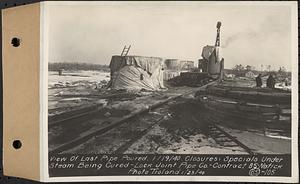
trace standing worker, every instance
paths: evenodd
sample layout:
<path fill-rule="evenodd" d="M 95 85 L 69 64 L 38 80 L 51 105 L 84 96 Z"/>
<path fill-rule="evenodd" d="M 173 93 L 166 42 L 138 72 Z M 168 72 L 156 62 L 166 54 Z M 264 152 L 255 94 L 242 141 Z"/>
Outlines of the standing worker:
<path fill-rule="evenodd" d="M 273 89 L 275 88 L 275 79 L 272 74 L 270 74 L 267 80 L 267 87 Z"/>
<path fill-rule="evenodd" d="M 256 82 L 256 86 L 260 88 L 262 85 L 262 81 L 261 74 L 260 74 L 255 78 Z"/>

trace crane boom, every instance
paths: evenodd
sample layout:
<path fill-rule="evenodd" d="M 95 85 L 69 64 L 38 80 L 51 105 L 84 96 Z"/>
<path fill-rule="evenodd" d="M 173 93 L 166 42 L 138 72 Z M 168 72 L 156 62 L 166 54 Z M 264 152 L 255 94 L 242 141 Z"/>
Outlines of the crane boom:
<path fill-rule="evenodd" d="M 217 29 L 217 33 L 215 45 L 217 47 L 221 46 L 220 45 L 220 33 L 221 23 L 219 20 L 217 23 L 217 27 L 216 25 Z"/>

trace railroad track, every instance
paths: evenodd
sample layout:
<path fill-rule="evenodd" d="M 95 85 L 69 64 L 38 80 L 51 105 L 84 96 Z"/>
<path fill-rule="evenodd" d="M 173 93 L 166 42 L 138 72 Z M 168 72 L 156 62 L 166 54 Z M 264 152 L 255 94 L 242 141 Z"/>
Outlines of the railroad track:
<path fill-rule="evenodd" d="M 121 154 L 126 152 L 131 146 L 164 120 L 172 116 L 168 110 L 168 103 L 176 102 L 178 98 L 196 92 L 193 90 L 180 95 L 175 96 L 167 99 L 148 108 L 127 116 L 107 126 L 104 126 L 99 129 L 65 143 L 50 150 L 49 154 L 66 153 L 72 153 L 74 149 L 80 152 L 80 146 L 93 138 L 97 139 L 90 145 L 100 142 L 96 150 L 97 150 L 101 153 L 110 153 Z M 221 146 L 233 149 L 236 148 L 243 150 L 249 154 L 256 154 L 251 149 L 229 134 L 216 124 L 213 123 L 209 125 L 210 136 Z M 81 110 L 74 115 L 66 118 L 56 119 L 55 124 L 63 124 L 75 120 L 87 120 L 92 115 L 98 112 L 98 106 L 88 107 L 88 110 Z M 133 129 L 134 133 L 130 133 Z M 115 145 L 117 141 L 118 145 Z M 111 140 L 113 136 L 113 140 Z"/>
<path fill-rule="evenodd" d="M 127 115 L 122 118 L 107 125 L 102 126 L 79 134 L 81 135 L 71 140 L 58 145 L 53 146 L 49 146 L 49 154 L 55 154 L 64 152 L 68 150 L 71 150 L 76 147 L 88 141 L 94 137 L 103 135 L 108 132 L 112 132 L 116 129 L 122 125 L 132 121 L 140 122 L 139 118 L 145 116 L 152 116 L 150 111 L 154 111 L 162 106 L 183 96 L 191 94 L 198 90 L 198 88 L 191 90 L 179 95 L 173 96 L 166 99 L 149 107 L 150 108 L 143 109 L 135 113 Z M 97 114 L 99 109 L 97 107 L 93 107 L 89 110 L 84 110 L 68 117 L 58 118 L 53 118 L 53 122 L 49 123 L 49 128 L 53 128 L 57 125 L 63 125 L 68 123 L 72 123 L 72 121 L 79 122 L 85 121 L 89 121 L 90 117 Z M 140 132 L 136 133 L 134 137 L 130 138 L 131 141 L 128 141 L 117 150 L 113 151 L 117 153 L 121 153 L 125 151 L 128 147 L 145 134 L 155 125 L 161 121 L 169 114 L 160 114 L 157 120 L 151 121 L 150 122 L 147 127 L 141 130 Z M 206 84 L 199 88 L 204 88 L 211 83 Z"/>
<path fill-rule="evenodd" d="M 75 150 L 76 153 L 79 149 L 79 154 L 81 148 L 77 148 L 83 145 L 82 144 L 87 142 L 93 138 L 97 140 L 90 144 L 93 145 L 98 142 L 100 142 L 96 150 L 100 153 L 110 153 L 121 154 L 126 152 L 131 146 L 164 120 L 169 118 L 172 114 L 168 110 L 168 103 L 176 102 L 178 98 L 196 92 L 193 90 L 180 95 L 169 98 L 148 108 L 127 116 L 107 126 L 104 126 L 99 129 L 92 132 L 86 133 L 84 136 L 76 138 L 71 141 L 65 143 L 56 147 L 49 152 L 50 154 L 65 153 L 71 153 Z M 248 147 L 229 134 L 216 124 L 213 123 L 209 125 L 209 129 L 211 137 L 220 145 L 231 149 L 238 148 L 241 150 L 243 150 L 249 154 L 256 154 Z M 78 119 L 87 120 L 93 113 L 97 113 L 97 108 L 99 108 L 95 106 L 87 111 L 82 111 L 82 113 L 78 113 L 73 116 L 66 118 L 56 120 L 56 123 L 64 124 L 65 123 L 74 120 L 78 121 Z M 134 133 L 130 133 L 133 129 Z M 117 141 L 118 145 L 115 145 Z"/>
<path fill-rule="evenodd" d="M 251 150 L 252 149 L 248 147 L 244 144 L 238 140 L 233 136 L 228 133 L 222 128 L 216 124 L 211 124 L 210 126 L 209 124 L 209 129 L 211 137 L 220 145 L 225 147 L 236 148 L 240 148 L 249 154 L 254 155 L 252 154 L 257 154 Z"/>
<path fill-rule="evenodd" d="M 161 114 L 161 116 L 151 123 L 148 127 L 132 136 L 132 138 L 124 144 L 118 148 L 112 153 L 116 154 L 122 154 L 126 152 L 132 145 L 144 136 L 150 131 L 157 125 L 161 123 L 163 121 L 167 119 L 171 116 L 171 114 L 165 113 L 166 114 Z"/>
<path fill-rule="evenodd" d="M 92 106 L 81 108 L 73 110 L 49 117 L 48 118 L 48 127 L 51 128 L 54 126 L 63 124 L 73 120 L 77 120 L 79 118 L 83 118 L 91 115 L 97 112 L 98 112 L 99 108 L 101 108 L 101 105 L 92 105 Z"/>
<path fill-rule="evenodd" d="M 107 125 L 94 130 L 91 132 L 84 133 L 85 135 L 76 138 L 61 145 L 57 147 L 56 147 L 50 151 L 51 154 L 58 153 L 62 152 L 77 146 L 78 145 L 87 141 L 92 138 L 92 137 L 97 136 L 104 134 L 109 131 L 111 131 L 121 125 L 130 121 L 134 121 L 135 120 L 140 116 L 145 116 L 145 114 L 149 114 L 149 111 L 153 110 L 167 103 L 180 97 L 182 95 L 169 99 L 154 105 L 148 108 L 132 114 L 127 115 L 121 119 Z M 98 112 L 95 110 L 92 112 L 85 112 L 81 114 L 76 115 L 67 119 L 62 120 L 60 123 L 64 124 L 69 123 L 73 120 L 77 122 L 80 121 L 88 121 L 89 117 L 90 116 Z"/>
<path fill-rule="evenodd" d="M 75 149 L 82 144 L 87 142 L 92 139 L 96 139 L 97 140 L 90 144 L 94 146 L 98 142 L 102 142 L 96 150 L 103 153 L 110 153 L 121 154 L 125 152 L 129 147 L 141 138 L 148 132 L 156 125 L 167 119 L 170 115 L 167 110 L 167 104 L 163 104 L 156 108 L 151 111 L 147 110 L 147 112 L 138 113 L 133 116 L 128 117 L 121 120 L 109 126 L 100 129 L 83 137 L 74 140 L 56 148 L 49 153 L 52 154 L 71 151 Z M 176 101 L 177 97 L 176 99 L 167 102 Z M 115 145 L 117 143 L 120 145 Z"/>
<path fill-rule="evenodd" d="M 96 135 L 97 138 L 90 143 L 90 145 L 94 145 L 101 141 L 102 141 L 100 145 L 93 148 L 93 149 L 99 151 L 96 153 L 103 153 L 124 154 L 130 147 L 144 136 L 150 131 L 157 125 L 163 121 L 171 117 L 172 115 L 167 109 L 167 104 L 156 109 L 148 114 L 142 116 L 138 116 L 131 120 L 103 134 Z M 251 155 L 256 154 L 248 147 L 229 134 L 225 131 L 219 126 L 215 124 L 210 124 L 209 127 L 211 137 L 215 140 L 217 144 L 230 149 L 244 151 Z M 85 146 L 84 148 L 78 150 L 74 149 L 76 153 L 84 153 L 89 146 Z M 131 129 L 135 129 L 135 133 L 130 133 Z M 152 117 L 155 112 L 156 117 L 153 119 Z M 70 149 L 69 153 L 72 153 L 74 150 Z M 113 136 L 119 134 L 117 138 Z M 114 137 L 114 140 L 110 140 Z"/>
<path fill-rule="evenodd" d="M 66 123 L 75 119 L 81 118 L 88 117 L 92 115 L 97 113 L 102 108 L 102 104 L 96 104 L 98 105 L 93 105 L 86 107 L 73 110 L 49 117 L 48 118 L 48 124 L 49 128 L 50 128 L 57 125 Z M 110 98 L 119 96 L 126 97 L 130 97 L 135 96 L 139 97 L 139 95 L 130 95 L 123 93 L 118 93 L 120 94 L 100 95 L 63 95 L 59 97 L 97 97 L 97 99 L 110 99 Z"/>

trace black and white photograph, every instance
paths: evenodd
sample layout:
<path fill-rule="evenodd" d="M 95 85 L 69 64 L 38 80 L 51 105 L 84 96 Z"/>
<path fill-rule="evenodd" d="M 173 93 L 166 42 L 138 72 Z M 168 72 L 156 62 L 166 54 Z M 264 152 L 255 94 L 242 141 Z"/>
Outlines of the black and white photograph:
<path fill-rule="evenodd" d="M 298 139 L 292 127 L 298 127 L 298 120 L 293 120 L 293 100 L 296 87 L 294 72 L 298 65 L 294 49 L 294 39 L 293 11 L 296 4 L 283 3 L 211 2 L 183 2 L 179 1 L 137 2 L 103 2 L 48 2 L 45 7 L 47 26 L 45 30 L 47 68 L 48 150 L 50 177 L 118 175 L 112 171 L 100 172 L 101 168 L 109 170 L 111 166 L 127 172 L 120 175 L 209 175 L 204 169 L 246 169 L 244 176 L 291 176 L 292 169 L 293 139 Z M 100 164 L 100 161 L 109 160 L 109 155 L 125 155 L 125 160 L 151 159 L 156 160 L 155 156 L 164 156 L 166 163 L 134 165 L 114 165 Z M 57 163 L 62 155 L 70 155 L 69 160 L 78 155 L 82 162 L 77 165 Z M 238 172 L 216 171 L 216 176 L 239 176 Z M 218 162 L 205 165 L 201 155 L 212 158 Z M 263 167 L 261 162 L 283 164 L 279 169 L 276 165 Z M 180 163 L 183 158 L 187 161 L 197 162 L 197 166 Z M 232 165 L 238 161 L 244 164 L 240 167 Z M 191 168 L 186 173 L 182 168 Z M 94 169 L 85 172 L 83 168 Z M 178 161 L 175 165 L 168 161 Z M 152 168 L 162 168 L 161 172 Z M 67 168 L 77 170 L 73 173 Z M 98 164 L 91 163 L 98 159 Z M 286 167 L 282 172 L 281 167 Z"/>

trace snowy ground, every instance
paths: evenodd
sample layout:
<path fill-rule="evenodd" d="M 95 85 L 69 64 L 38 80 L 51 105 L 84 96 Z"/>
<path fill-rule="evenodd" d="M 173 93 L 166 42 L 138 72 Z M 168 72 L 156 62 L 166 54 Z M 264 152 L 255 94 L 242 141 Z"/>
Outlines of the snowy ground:
<path fill-rule="evenodd" d="M 111 95 L 113 92 L 104 88 L 110 79 L 110 74 L 106 72 L 94 71 L 64 71 L 63 75 L 58 75 L 58 72 L 49 72 L 48 94 L 49 116 L 79 108 L 102 104 L 102 107 L 120 110 L 126 110 L 133 112 L 147 107 L 146 104 L 151 104 L 157 102 L 157 99 L 163 99 L 176 94 L 180 94 L 190 89 L 187 87 L 176 87 L 170 88 L 166 91 L 162 92 L 146 93 L 141 92 L 136 96 L 125 95 L 125 100 L 121 96 L 125 94 L 117 94 L 117 98 L 103 99 L 101 95 Z M 226 154 L 245 154 L 244 150 L 237 150 L 218 145 L 208 134 L 207 125 L 203 119 L 204 111 L 193 105 L 193 103 L 181 103 L 183 104 L 173 106 L 171 110 L 175 112 L 172 121 L 168 121 L 156 126 L 141 139 L 131 146 L 126 153 L 175 153 L 186 154 L 190 153 L 211 154 L 215 154 L 219 153 Z M 256 150 L 260 150 L 264 153 L 290 153 L 290 140 L 266 137 L 260 134 L 254 133 L 248 130 L 236 128 L 234 129 L 228 127 L 225 129 L 246 144 Z M 231 81 L 224 82 L 228 85 L 254 87 L 256 82 L 248 79 L 241 79 L 230 82 Z M 114 113 L 112 112 L 106 116 L 113 117 Z"/>
<path fill-rule="evenodd" d="M 50 71 L 48 74 L 48 114 L 51 116 L 63 112 L 96 104 L 103 103 L 103 100 L 100 100 L 91 96 L 93 94 L 97 95 L 101 93 L 100 89 L 108 83 L 110 79 L 110 73 L 106 72 L 96 71 L 64 71 L 62 75 L 58 75 L 58 72 Z"/>
<path fill-rule="evenodd" d="M 58 72 L 53 71 L 49 71 L 48 76 L 48 88 L 63 87 L 71 87 L 86 86 L 90 86 L 94 85 L 95 88 L 97 86 L 95 85 L 100 85 L 110 80 L 110 73 L 106 72 L 96 71 L 67 71 L 63 72 L 63 75 L 58 75 Z"/>

